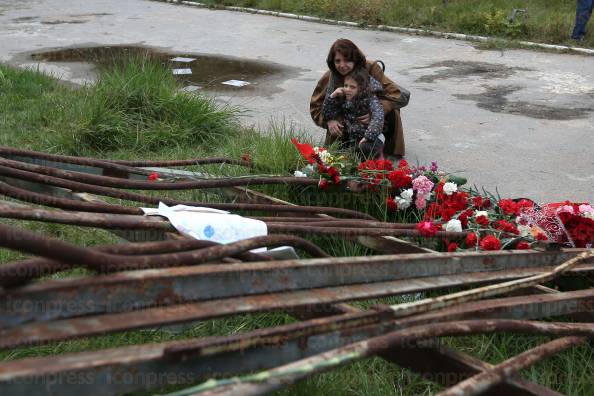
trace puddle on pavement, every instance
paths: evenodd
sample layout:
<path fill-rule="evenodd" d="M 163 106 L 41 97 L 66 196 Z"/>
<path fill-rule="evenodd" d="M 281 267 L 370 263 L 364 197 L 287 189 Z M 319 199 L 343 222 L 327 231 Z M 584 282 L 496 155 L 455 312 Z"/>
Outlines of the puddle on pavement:
<path fill-rule="evenodd" d="M 522 68 L 513 68 L 505 65 L 482 62 L 469 62 L 449 60 L 447 61 L 437 62 L 427 66 L 416 68 L 419 69 L 443 68 L 435 73 L 424 75 L 415 81 L 420 82 L 431 83 L 440 80 L 454 78 L 466 78 L 472 76 L 477 76 L 485 79 L 506 78 L 511 76 L 517 71 L 529 71 L 532 69 Z"/>
<path fill-rule="evenodd" d="M 268 62 L 229 57 L 190 53 L 176 53 L 138 46 L 105 46 L 101 47 L 68 48 L 31 54 L 33 60 L 48 62 L 85 62 L 94 64 L 99 68 L 109 68 L 128 58 L 143 57 L 156 60 L 172 69 L 191 69 L 191 74 L 176 75 L 175 78 L 190 92 L 204 90 L 226 94 L 231 93 L 235 96 L 265 96 L 282 91 L 276 86 L 284 81 L 287 74 L 298 73 L 300 69 L 288 67 Z M 222 83 L 229 80 L 237 80 L 246 81 L 251 84 L 241 87 L 229 86 Z M 191 62 L 172 61 L 173 58 L 194 58 Z"/>
<path fill-rule="evenodd" d="M 492 112 L 519 115 L 537 119 L 560 120 L 566 120 L 586 118 L 593 109 L 576 107 L 557 107 L 525 101 L 508 99 L 507 96 L 524 88 L 519 86 L 507 85 L 494 86 L 490 85 L 483 85 L 484 91 L 477 94 L 454 94 L 458 99 L 475 101 L 478 107 Z M 510 77 L 519 71 L 532 71 L 532 68 L 510 67 L 505 65 L 482 62 L 469 62 L 449 60 L 431 64 L 417 69 L 439 69 L 433 73 L 421 76 L 415 81 L 426 83 L 432 83 L 436 81 L 454 78 L 462 78 L 477 77 L 488 80 L 505 79 Z"/>
<path fill-rule="evenodd" d="M 476 102 L 478 107 L 487 110 L 498 113 L 521 115 L 531 118 L 553 120 L 569 120 L 573 119 L 586 118 L 593 109 L 587 108 L 573 108 L 556 107 L 532 103 L 525 101 L 517 101 L 509 100 L 507 96 L 522 89 L 521 87 L 508 85 L 500 86 L 495 86 L 483 85 L 485 91 L 478 94 L 456 94 L 455 97 L 464 100 L 471 100 Z"/>

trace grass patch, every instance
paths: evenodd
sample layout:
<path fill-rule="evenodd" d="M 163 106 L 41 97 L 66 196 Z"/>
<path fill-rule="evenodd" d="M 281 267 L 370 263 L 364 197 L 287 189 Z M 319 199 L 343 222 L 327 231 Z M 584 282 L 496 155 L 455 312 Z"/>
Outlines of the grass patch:
<path fill-rule="evenodd" d="M 468 0 L 445 1 L 441 0 L 259 0 L 201 0 L 200 2 L 216 6 L 239 6 L 296 13 L 357 22 L 364 26 L 380 24 L 421 29 L 498 37 L 513 40 L 526 40 L 551 44 L 576 45 L 570 38 L 575 19 L 576 3 L 571 0 L 494 0 L 487 2 Z M 580 47 L 594 47 L 594 35 L 591 27 L 583 42 L 578 43 Z"/>

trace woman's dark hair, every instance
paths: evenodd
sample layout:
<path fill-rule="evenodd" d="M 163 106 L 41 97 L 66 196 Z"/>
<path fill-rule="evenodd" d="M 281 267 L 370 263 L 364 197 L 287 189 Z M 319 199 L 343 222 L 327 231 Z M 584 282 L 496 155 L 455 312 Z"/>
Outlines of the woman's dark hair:
<path fill-rule="evenodd" d="M 330 70 L 334 73 L 339 74 L 335 67 L 334 60 L 337 52 L 341 54 L 345 59 L 354 63 L 354 69 L 360 68 L 364 68 L 366 64 L 366 60 L 365 56 L 357 46 L 351 41 L 347 39 L 337 39 L 332 45 L 328 54 L 327 59 L 327 64 Z"/>
<path fill-rule="evenodd" d="M 345 81 L 349 78 L 353 79 L 356 83 L 358 87 L 358 91 L 357 96 L 362 98 L 367 97 L 371 95 L 370 80 L 370 76 L 368 72 L 365 68 L 356 68 L 344 77 Z"/>

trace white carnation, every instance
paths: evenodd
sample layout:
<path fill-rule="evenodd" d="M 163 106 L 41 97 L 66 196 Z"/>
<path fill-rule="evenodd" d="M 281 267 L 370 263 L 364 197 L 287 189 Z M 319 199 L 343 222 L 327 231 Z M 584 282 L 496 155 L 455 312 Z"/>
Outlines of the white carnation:
<path fill-rule="evenodd" d="M 408 201 L 412 201 L 413 193 L 413 189 L 407 189 L 403 191 L 402 191 L 400 195 L 402 198 Z"/>
<path fill-rule="evenodd" d="M 457 191 L 457 186 L 455 183 L 451 182 L 448 182 L 444 184 L 443 189 L 444 193 L 449 196 L 450 195 Z"/>
<path fill-rule="evenodd" d="M 451 219 L 451 221 L 450 219 L 446 225 L 445 230 L 445 231 L 450 232 L 461 232 L 462 230 L 462 224 L 460 220 L 455 219 Z"/>
<path fill-rule="evenodd" d="M 297 169 L 294 173 L 294 177 L 307 177 L 307 174 L 304 173 L 298 170 Z"/>
<path fill-rule="evenodd" d="M 476 211 L 475 214 L 475 218 L 479 217 L 480 216 L 485 216 L 487 219 L 489 216 L 487 211 Z"/>
<path fill-rule="evenodd" d="M 524 237 L 531 236 L 531 227 L 527 225 L 524 225 L 520 224 L 517 226 L 520 236 Z"/>
<path fill-rule="evenodd" d="M 405 199 L 397 197 L 395 198 L 395 202 L 400 210 L 406 209 L 410 207 L 412 201 L 410 200 Z"/>

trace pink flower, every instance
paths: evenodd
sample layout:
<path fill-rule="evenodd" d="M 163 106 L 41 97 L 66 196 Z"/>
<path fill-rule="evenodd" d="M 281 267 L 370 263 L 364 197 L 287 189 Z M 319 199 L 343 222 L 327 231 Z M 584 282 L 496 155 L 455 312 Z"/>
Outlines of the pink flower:
<path fill-rule="evenodd" d="M 419 209 L 424 209 L 426 206 L 426 200 L 425 196 L 421 195 L 417 195 L 417 196 L 415 199 L 415 204 L 418 210 Z"/>
<path fill-rule="evenodd" d="M 422 175 L 420 175 L 412 181 L 414 191 L 417 191 L 417 194 L 426 195 L 428 195 L 431 191 L 434 185 L 434 183 L 429 180 L 426 176 Z"/>

